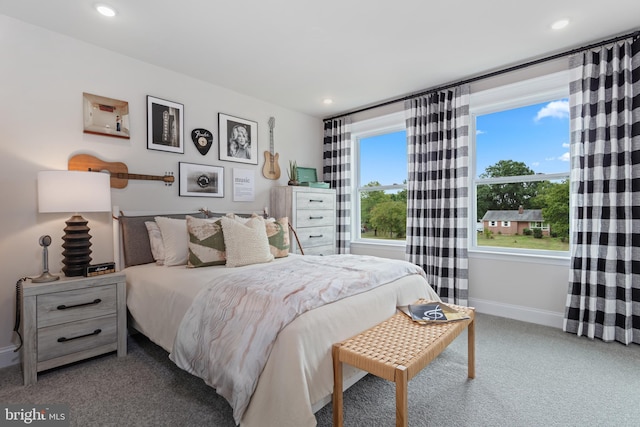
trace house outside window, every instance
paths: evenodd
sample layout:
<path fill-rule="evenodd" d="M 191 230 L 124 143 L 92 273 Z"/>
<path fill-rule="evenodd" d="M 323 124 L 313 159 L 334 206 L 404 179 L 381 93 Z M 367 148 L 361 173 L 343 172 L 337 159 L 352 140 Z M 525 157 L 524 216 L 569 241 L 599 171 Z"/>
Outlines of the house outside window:
<path fill-rule="evenodd" d="M 470 249 L 474 251 L 488 251 L 518 254 L 555 255 L 568 256 L 569 244 L 569 143 L 570 139 L 568 101 L 568 73 L 563 72 L 472 94 L 470 106 L 471 118 L 471 152 L 472 156 L 471 191 L 472 222 L 483 224 L 482 231 L 472 232 Z"/>

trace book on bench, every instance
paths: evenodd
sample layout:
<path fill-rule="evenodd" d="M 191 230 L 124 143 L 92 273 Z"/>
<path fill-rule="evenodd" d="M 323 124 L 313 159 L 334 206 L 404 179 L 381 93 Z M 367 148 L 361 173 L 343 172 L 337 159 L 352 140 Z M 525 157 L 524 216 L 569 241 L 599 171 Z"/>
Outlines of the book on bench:
<path fill-rule="evenodd" d="M 408 316 L 414 321 L 420 323 L 443 323 L 470 318 L 467 314 L 441 302 L 422 302 L 420 303 L 410 304 L 406 306 L 400 306 L 397 308 Z"/>

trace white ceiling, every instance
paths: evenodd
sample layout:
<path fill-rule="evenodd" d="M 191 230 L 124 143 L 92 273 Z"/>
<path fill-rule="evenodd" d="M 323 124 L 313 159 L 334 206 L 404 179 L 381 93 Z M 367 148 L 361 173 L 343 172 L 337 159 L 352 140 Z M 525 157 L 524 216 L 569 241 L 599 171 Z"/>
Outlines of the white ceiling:
<path fill-rule="evenodd" d="M 166 68 L 288 108 L 322 118 L 527 61 L 640 29 L 640 1 L 636 0 L 430 0 L 226 0 L 0 0 L 0 13 Z M 115 18 L 104 18 L 92 8 L 97 1 L 113 6 L 119 12 Z M 562 31 L 550 30 L 551 22 L 567 17 L 572 23 Z M 321 103 L 327 96 L 335 102 L 328 106 Z"/>

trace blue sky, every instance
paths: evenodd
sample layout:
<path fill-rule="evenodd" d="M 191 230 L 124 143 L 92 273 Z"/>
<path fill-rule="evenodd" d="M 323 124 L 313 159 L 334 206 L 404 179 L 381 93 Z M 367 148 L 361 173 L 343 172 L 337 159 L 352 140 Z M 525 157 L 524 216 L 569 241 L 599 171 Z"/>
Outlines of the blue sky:
<path fill-rule="evenodd" d="M 548 173 L 565 172 L 569 170 L 569 107 L 567 99 L 563 99 L 476 117 L 477 175 L 483 173 L 486 167 L 494 164 L 501 160 L 513 160 L 523 162 L 536 173 Z M 367 138 L 361 140 L 361 177 L 364 184 L 377 180 L 384 185 L 403 182 L 407 175 L 406 158 L 406 137 L 404 131 Z"/>

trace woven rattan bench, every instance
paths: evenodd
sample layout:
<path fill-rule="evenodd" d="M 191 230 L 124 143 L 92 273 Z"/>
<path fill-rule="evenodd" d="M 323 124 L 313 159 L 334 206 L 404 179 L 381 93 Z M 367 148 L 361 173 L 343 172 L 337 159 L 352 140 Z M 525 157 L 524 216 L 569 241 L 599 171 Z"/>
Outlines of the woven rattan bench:
<path fill-rule="evenodd" d="M 333 345 L 332 350 L 334 373 L 333 414 L 333 427 L 341 427 L 343 423 L 343 384 L 342 363 L 346 363 L 384 379 L 395 382 L 396 386 L 396 426 L 408 427 L 408 413 L 407 388 L 408 381 L 416 375 L 442 352 L 464 329 L 468 327 L 468 378 L 475 378 L 475 309 L 466 307 L 453 306 L 466 312 L 471 318 L 447 323 L 422 324 L 412 321 L 406 314 L 398 313 L 385 321 L 351 338 Z"/>

